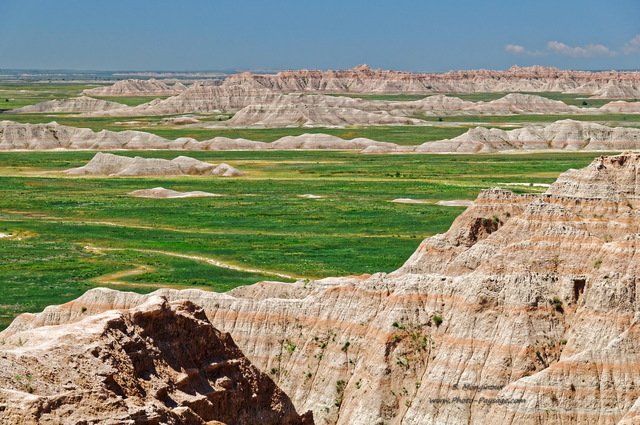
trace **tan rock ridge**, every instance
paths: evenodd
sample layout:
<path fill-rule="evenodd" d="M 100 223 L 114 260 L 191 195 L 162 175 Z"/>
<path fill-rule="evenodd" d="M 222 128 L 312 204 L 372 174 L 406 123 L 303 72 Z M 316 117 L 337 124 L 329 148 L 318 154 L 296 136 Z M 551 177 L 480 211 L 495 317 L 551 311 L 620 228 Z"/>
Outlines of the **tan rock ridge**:
<path fill-rule="evenodd" d="M 151 297 L 146 303 L 128 310 L 114 310 L 87 317 L 77 323 L 29 330 L 5 339 L 0 349 L 0 416 L 3 425 L 53 424 L 58 425 L 85 423 L 106 424 L 228 424 L 278 424 L 298 425 L 314 423 L 311 415 L 299 416 L 289 399 L 268 376 L 253 366 L 241 352 L 228 334 L 217 330 L 210 323 L 201 309 L 188 301 L 169 303 L 161 297 Z"/>
<path fill-rule="evenodd" d="M 274 103 L 270 104 L 259 104 L 247 106 L 235 114 L 232 118 L 224 122 L 225 126 L 242 127 L 310 127 L 319 126 L 323 127 L 334 126 L 361 125 L 413 125 L 426 124 L 421 120 L 413 118 L 395 116 L 385 112 L 369 112 L 356 109 L 307 104 Z"/>
<path fill-rule="evenodd" d="M 405 123 L 409 120 L 379 115 L 388 112 L 402 116 L 417 113 L 459 115 L 477 114 L 482 115 L 537 114 L 547 113 L 584 114 L 611 112 L 605 109 L 583 108 L 567 105 L 563 102 L 535 95 L 518 93 L 507 94 L 502 98 L 488 102 L 470 102 L 454 97 L 439 95 L 430 96 L 414 101 L 386 101 L 359 99 L 342 96 L 332 96 L 320 94 L 296 93 L 281 94 L 250 82 L 244 81 L 239 84 L 228 84 L 218 87 L 195 84 L 180 94 L 166 99 L 158 99 L 136 106 L 130 106 L 86 113 L 80 116 L 120 116 L 165 115 L 193 113 L 232 112 L 240 111 L 240 117 L 228 121 L 229 124 L 241 124 L 246 121 L 250 125 L 262 120 L 270 120 L 283 126 L 297 124 L 301 115 L 303 118 L 299 125 L 309 122 L 330 125 L 337 123 L 366 124 L 370 122 L 374 124 L 385 119 L 391 123 Z M 318 120 L 318 114 L 323 114 L 328 116 Z"/>
<path fill-rule="evenodd" d="M 119 81 L 111 86 L 99 87 L 84 90 L 81 94 L 89 96 L 170 96 L 178 94 L 187 89 L 182 83 L 178 82 L 171 86 L 161 81 L 152 78 L 148 80 L 129 79 Z"/>
<path fill-rule="evenodd" d="M 242 172 L 225 163 L 213 164 L 197 160 L 193 158 L 182 156 L 170 160 L 154 158 L 130 157 L 98 152 L 90 162 L 83 166 L 62 171 L 70 175 L 97 175 L 120 176 L 141 176 L 164 175 L 207 175 L 227 177 L 243 176 Z"/>
<path fill-rule="evenodd" d="M 324 134 L 305 134 L 297 136 L 286 136 L 271 143 L 221 137 L 200 141 L 191 138 L 167 139 L 146 132 L 136 131 L 113 132 L 105 130 L 96 133 L 89 129 L 59 125 L 54 122 L 46 124 L 22 124 L 9 121 L 0 121 L 0 150 L 49 150 L 58 149 L 81 150 L 195 150 L 270 150 L 309 149 L 315 150 L 326 149 L 361 150 L 373 145 L 385 151 L 396 149 L 396 144 L 361 138 L 347 140 Z"/>
<path fill-rule="evenodd" d="M 548 125 L 529 125 L 525 127 L 511 130 L 503 130 L 494 128 L 476 127 L 455 138 L 429 142 L 416 146 L 398 146 L 390 151 L 374 146 L 366 148 L 363 152 L 368 153 L 399 152 L 404 153 L 410 152 L 417 153 L 488 153 L 506 151 L 537 150 L 594 151 L 640 150 L 640 129 L 625 127 L 610 127 L 596 123 L 571 120 L 561 120 Z"/>
<path fill-rule="evenodd" d="M 305 70 L 285 71 L 270 75 L 243 73 L 229 76 L 223 84 L 257 83 L 264 87 L 280 92 L 373 93 L 387 94 L 402 93 L 421 94 L 440 93 L 513 92 L 560 92 L 592 94 L 598 92 L 598 96 L 619 97 L 621 94 L 623 98 L 640 97 L 640 73 L 608 71 L 598 72 L 560 70 L 556 68 L 535 66 L 523 68 L 515 66 L 506 71 L 481 70 L 465 71 L 454 71 L 438 74 L 426 74 L 374 69 L 363 65 L 349 70 L 329 71 Z M 616 87 L 615 91 L 610 87 Z"/>
<path fill-rule="evenodd" d="M 119 103 L 97 99 L 85 96 L 80 97 L 48 101 L 26 106 L 8 111 L 10 113 L 49 113 L 72 112 L 90 112 L 110 110 L 125 107 L 125 105 Z"/>
<path fill-rule="evenodd" d="M 457 218 L 448 232 L 424 240 L 415 253 L 398 271 L 357 277 L 334 278 L 291 284 L 265 282 L 223 294 L 192 290 L 158 290 L 169 299 L 188 299 L 202 307 L 213 325 L 229 332 L 249 359 L 260 369 L 270 371 L 300 412 L 311 408 L 318 423 L 360 425 L 382 423 L 401 425 L 469 423 L 484 424 L 632 423 L 640 405 L 640 350 L 637 319 L 640 298 L 636 289 L 640 266 L 640 154 L 599 157 L 588 167 L 563 173 L 544 195 L 520 195 L 498 188 L 486 190 Z M 143 303 L 150 296 L 95 288 L 71 303 L 46 308 L 42 313 L 20 315 L 0 337 L 9 338 L 29 329 L 80 320 L 86 314 Z"/>

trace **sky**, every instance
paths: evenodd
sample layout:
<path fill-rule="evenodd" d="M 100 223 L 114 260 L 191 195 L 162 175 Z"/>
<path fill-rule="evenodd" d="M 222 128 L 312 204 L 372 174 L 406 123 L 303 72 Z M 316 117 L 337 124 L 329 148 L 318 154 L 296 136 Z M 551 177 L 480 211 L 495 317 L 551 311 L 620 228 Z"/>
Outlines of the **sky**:
<path fill-rule="evenodd" d="M 0 69 L 32 69 L 200 71 L 247 69 L 347 69 L 365 63 L 374 68 L 434 72 L 474 69 L 507 69 L 514 64 L 554 66 L 564 69 L 608 70 L 640 69 L 640 0 L 539 0 L 535 1 L 423 0 L 295 0 L 152 0 L 0 0 Z"/>

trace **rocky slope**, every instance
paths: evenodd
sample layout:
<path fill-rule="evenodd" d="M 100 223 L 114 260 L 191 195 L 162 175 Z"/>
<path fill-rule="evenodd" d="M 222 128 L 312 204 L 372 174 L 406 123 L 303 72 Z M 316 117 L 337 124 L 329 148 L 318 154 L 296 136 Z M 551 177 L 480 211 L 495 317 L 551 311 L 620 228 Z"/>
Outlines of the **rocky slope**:
<path fill-rule="evenodd" d="M 152 78 L 148 80 L 129 79 L 116 82 L 113 86 L 98 87 L 91 89 L 87 89 L 82 92 L 83 95 L 92 96 L 170 96 L 178 94 L 187 89 L 183 84 L 178 82 L 171 86 L 169 86 L 165 83 Z"/>
<path fill-rule="evenodd" d="M 230 333 L 248 358 L 263 370 L 268 371 L 291 398 L 298 410 L 312 409 L 318 423 L 347 425 L 392 424 L 612 424 L 635 423 L 640 402 L 640 343 L 637 311 L 640 307 L 638 287 L 640 240 L 640 155 L 626 154 L 599 158 L 582 170 L 568 170 L 543 195 L 518 195 L 503 189 L 484 190 L 446 233 L 424 240 L 411 258 L 396 272 L 288 284 L 265 282 L 221 294 L 192 290 L 180 291 L 165 289 L 156 292 L 170 299 L 188 299 L 202 306 L 212 324 Z M 80 320 L 86 314 L 143 303 L 150 296 L 95 288 L 75 301 L 18 317 L 0 337 L 9 338 L 29 329 Z"/>
<path fill-rule="evenodd" d="M 49 113 L 72 112 L 91 112 L 111 110 L 126 107 L 122 104 L 93 98 L 85 96 L 80 97 L 48 101 L 7 111 L 10 113 Z"/>
<path fill-rule="evenodd" d="M 235 424 L 299 425 L 312 423 L 312 417 L 307 414 L 304 419 L 297 414 L 290 400 L 269 377 L 254 367 L 241 352 L 227 333 L 220 332 L 211 325 L 201 309 L 188 301 L 169 303 L 161 297 L 151 297 L 146 303 L 130 310 L 114 310 L 88 317 L 74 324 L 32 329 L 5 339 L 0 349 L 0 416 L 3 425 L 56 424 L 172 424 L 176 425 Z"/>
<path fill-rule="evenodd" d="M 515 66 L 506 71 L 479 70 L 467 71 L 452 71 L 440 74 L 424 74 L 374 69 L 361 65 L 349 70 L 329 71 L 313 71 L 305 70 L 280 72 L 274 75 L 264 75 L 245 73 L 233 75 L 227 78 L 224 84 L 257 83 L 264 87 L 281 92 L 373 93 L 389 94 L 400 93 L 425 94 L 432 93 L 518 92 L 559 92 L 592 94 L 598 92 L 598 96 L 618 97 L 623 90 L 624 98 L 640 96 L 640 73 L 608 71 L 598 72 L 561 70 L 556 68 L 536 66 L 523 68 Z M 615 92 L 607 88 L 612 87 L 619 87 Z"/>
<path fill-rule="evenodd" d="M 207 175 L 227 177 L 240 176 L 244 174 L 226 163 L 214 164 L 208 163 L 184 156 L 180 156 L 171 160 L 152 158 L 130 157 L 98 152 L 90 162 L 83 166 L 62 171 L 70 175 L 97 175 L 120 176 L 145 176 L 168 175 Z"/>

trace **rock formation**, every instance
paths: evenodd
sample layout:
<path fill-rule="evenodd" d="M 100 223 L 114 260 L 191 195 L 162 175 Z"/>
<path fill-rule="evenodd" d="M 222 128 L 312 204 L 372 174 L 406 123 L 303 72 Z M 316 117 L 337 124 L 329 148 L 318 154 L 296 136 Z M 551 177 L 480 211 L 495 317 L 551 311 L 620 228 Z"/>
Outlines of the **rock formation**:
<path fill-rule="evenodd" d="M 55 149 L 86 150 L 194 150 L 255 150 L 324 149 L 361 150 L 371 146 L 387 151 L 397 148 L 396 144 L 361 138 L 346 140 L 333 136 L 322 134 L 305 134 L 297 136 L 286 136 L 271 143 L 221 137 L 200 141 L 190 138 L 180 138 L 172 141 L 146 132 L 136 131 L 113 132 L 105 130 L 95 133 L 91 129 L 63 126 L 54 122 L 46 124 L 22 124 L 9 121 L 0 121 L 0 150 L 51 150 Z"/>
<path fill-rule="evenodd" d="M 525 127 L 512 130 L 503 130 L 494 128 L 476 127 L 455 138 L 429 142 L 416 146 L 397 146 L 391 150 L 382 147 L 372 146 L 367 148 L 362 152 L 369 153 L 398 152 L 431 153 L 488 153 L 506 151 L 535 150 L 594 151 L 640 150 L 640 129 L 625 127 L 610 127 L 595 123 L 570 120 L 561 120 L 552 124 L 546 125 L 529 125 Z"/>
<path fill-rule="evenodd" d="M 126 107 L 122 104 L 84 96 L 80 97 L 42 102 L 34 105 L 30 105 L 7 111 L 10 113 L 49 113 L 72 112 L 92 112 L 109 110 Z"/>
<path fill-rule="evenodd" d="M 604 105 L 600 108 L 603 112 L 614 113 L 631 114 L 635 114 L 640 113 L 640 102 L 613 101 L 608 103 Z"/>
<path fill-rule="evenodd" d="M 637 420 L 640 379 L 640 336 L 638 322 L 640 261 L 640 155 L 625 154 L 598 158 L 585 169 L 567 171 L 542 195 L 520 195 L 498 188 L 483 191 L 446 232 L 423 241 L 413 256 L 396 272 L 288 284 L 266 282 L 220 294 L 195 290 L 160 289 L 157 293 L 174 300 L 188 299 L 202 307 L 213 325 L 229 332 L 253 364 L 268 372 L 287 393 L 299 411 L 312 409 L 318 423 L 360 425 L 387 423 L 397 425 L 440 424 L 554 424 L 565 423 L 630 424 Z M 95 288 L 71 303 L 46 308 L 42 313 L 20 315 L 0 338 L 14 338 L 31 329 L 81 320 L 84 315 L 143 303 L 150 296 Z"/>
<path fill-rule="evenodd" d="M 185 140 L 172 141 L 146 132 L 132 131 L 113 132 L 105 130 L 98 132 L 85 128 L 79 128 L 60 125 L 55 122 L 44 124 L 22 124 L 10 121 L 0 121 L 0 150 L 36 150 L 69 149 L 105 150 L 112 149 L 185 149 Z"/>
<path fill-rule="evenodd" d="M 422 120 L 411 118 L 394 116 L 386 112 L 369 112 L 351 108 L 331 107 L 319 105 L 287 103 L 285 98 L 284 103 L 258 104 L 252 104 L 240 110 L 232 118 L 225 122 L 225 126 L 242 127 L 298 127 L 364 125 L 412 125 L 425 124 Z"/>
<path fill-rule="evenodd" d="M 171 160 L 152 158 L 130 157 L 98 152 L 90 162 L 83 166 L 66 170 L 62 172 L 71 175 L 97 175 L 120 176 L 144 176 L 167 175 L 209 175 L 227 177 L 240 176 L 244 174 L 226 163 L 212 164 L 184 156 L 180 156 Z"/>
<path fill-rule="evenodd" d="M 398 145 L 386 142 L 380 142 L 364 138 L 358 138 L 347 140 L 335 136 L 318 133 L 320 134 L 304 134 L 297 136 L 285 136 L 273 142 L 263 142 L 251 141 L 243 139 L 232 139 L 221 137 L 217 137 L 213 139 L 201 142 L 209 150 L 215 151 L 218 150 L 357 150 L 359 151 L 369 147 L 374 147 L 386 151 L 396 149 Z"/>
<path fill-rule="evenodd" d="M 150 189 L 143 189 L 132 191 L 127 194 L 137 197 L 165 199 L 163 198 L 181 198 L 204 197 L 213 197 L 222 196 L 217 194 L 201 191 L 197 191 L 181 192 L 161 187 L 158 187 Z"/>
<path fill-rule="evenodd" d="M 513 130 L 505 130 L 476 127 L 455 138 L 429 142 L 415 146 L 408 146 L 362 138 L 347 140 L 324 134 L 305 134 L 297 136 L 286 136 L 273 142 L 262 142 L 221 137 L 200 141 L 191 138 L 167 139 L 148 133 L 139 131 L 112 132 L 105 130 L 97 133 L 87 129 L 59 125 L 54 122 L 47 124 L 21 124 L 9 121 L 0 121 L 0 150 L 48 150 L 57 149 L 108 150 L 125 149 L 132 150 L 153 149 L 176 150 L 210 150 L 214 151 L 233 150 L 297 150 L 301 149 L 316 150 L 357 150 L 366 153 L 486 153 L 523 150 L 576 150 L 599 151 L 632 150 L 640 149 L 640 130 L 632 127 L 609 127 L 595 123 L 570 120 L 563 120 L 547 125 L 536 124 Z"/>
<path fill-rule="evenodd" d="M 169 303 L 161 297 L 151 297 L 146 303 L 130 310 L 114 310 L 87 317 L 74 324 L 32 329 L 5 339 L 0 347 L 0 416 L 3 425 L 68 424 L 172 424 L 176 425 L 235 424 L 299 425 L 312 423 L 312 417 L 307 414 L 304 419 L 297 414 L 290 400 L 267 375 L 255 368 L 240 351 L 229 335 L 214 328 L 201 309 L 188 301 Z"/>
<path fill-rule="evenodd" d="M 107 96 L 111 97 L 116 96 L 170 96 L 178 94 L 187 88 L 181 83 L 177 83 L 171 86 L 169 86 L 163 82 L 152 78 L 148 80 L 142 80 L 132 79 L 122 80 L 117 82 L 111 86 L 99 87 L 84 90 L 81 94 L 89 96 Z"/>
<path fill-rule="evenodd" d="M 273 103 L 284 95 L 269 90 L 249 83 L 244 85 L 214 86 L 201 83 L 195 83 L 178 95 L 163 99 L 158 99 L 133 107 L 127 107 L 106 111 L 83 114 L 87 116 L 129 116 L 152 115 L 171 115 L 189 113 L 204 113 L 226 111 L 237 111 L 250 104 Z"/>
<path fill-rule="evenodd" d="M 361 65 L 352 69 L 335 71 L 285 71 L 270 75 L 243 73 L 230 76 L 225 80 L 224 84 L 256 83 L 263 87 L 279 92 L 350 93 L 372 93 L 389 94 L 406 93 L 419 94 L 442 93 L 513 92 L 560 92 L 592 94 L 597 92 L 599 96 L 630 98 L 640 97 L 640 73 L 608 71 L 598 72 L 561 70 L 556 68 L 536 66 L 523 68 L 515 66 L 506 71 L 477 70 L 469 71 L 452 71 L 440 74 L 426 74 L 372 69 L 365 65 Z"/>

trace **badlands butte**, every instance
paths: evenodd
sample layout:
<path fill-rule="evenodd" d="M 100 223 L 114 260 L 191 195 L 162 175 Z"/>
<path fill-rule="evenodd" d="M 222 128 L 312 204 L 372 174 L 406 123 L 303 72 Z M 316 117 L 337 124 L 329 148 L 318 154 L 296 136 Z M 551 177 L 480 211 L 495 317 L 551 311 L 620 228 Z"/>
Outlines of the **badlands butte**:
<path fill-rule="evenodd" d="M 272 74 L 243 73 L 200 80 L 127 79 L 111 84 L 0 84 L 0 259 L 0 385 L 0 424 L 183 424 L 188 425 L 303 424 L 358 425 L 487 424 L 640 424 L 640 352 L 638 283 L 640 236 L 640 72 L 573 71 L 537 66 L 500 71 L 480 70 L 426 74 L 373 69 L 362 65 L 342 71 L 284 71 Z"/>

